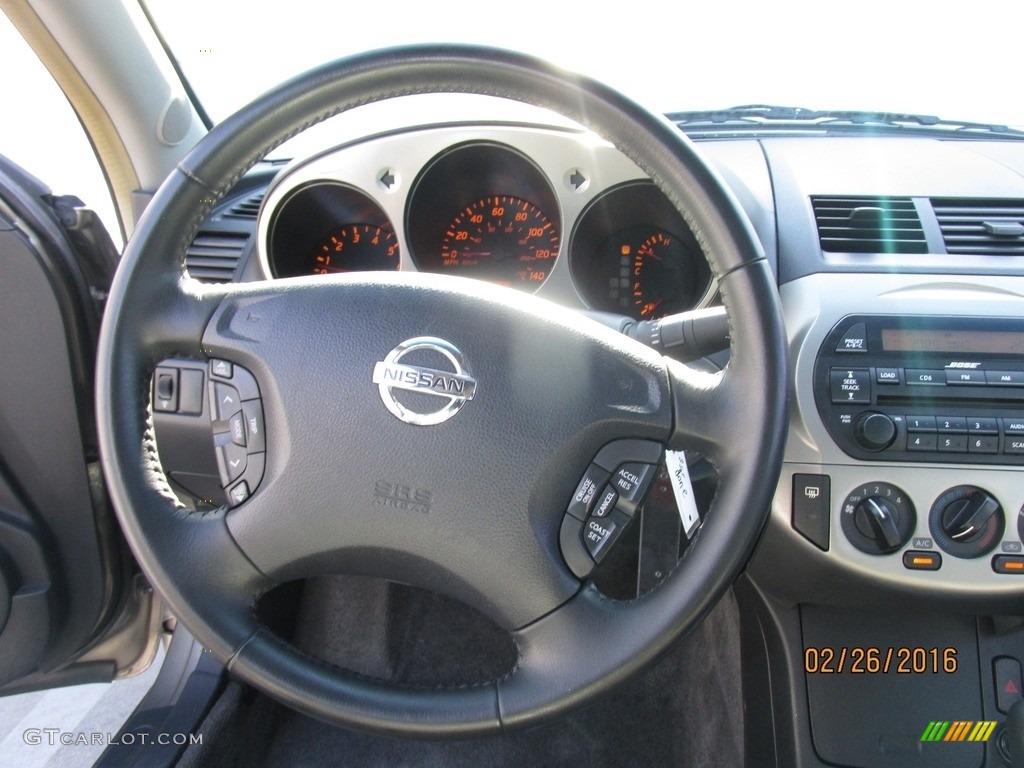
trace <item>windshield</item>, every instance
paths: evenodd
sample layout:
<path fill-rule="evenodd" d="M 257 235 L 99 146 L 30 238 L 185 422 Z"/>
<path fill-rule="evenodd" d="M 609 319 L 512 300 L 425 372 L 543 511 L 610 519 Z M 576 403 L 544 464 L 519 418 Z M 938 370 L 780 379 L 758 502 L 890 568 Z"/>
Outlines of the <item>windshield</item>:
<path fill-rule="evenodd" d="M 953 119 L 1024 127 L 1024 102 L 1008 88 L 1010 75 L 1020 70 L 1018 30 L 1024 18 L 1024 6 L 1013 0 L 975 0 L 970 6 L 909 0 L 861 0 L 855 4 L 800 0 L 770 3 L 732 2 L 667 4 L 662 0 L 630 0 L 620 7 L 541 0 L 517 0 L 505 3 L 393 0 L 389 3 L 325 3 L 320 0 L 292 0 L 274 5 L 209 2 L 205 0 L 144 0 L 149 11 L 210 117 L 217 122 L 278 82 L 323 62 L 364 50 L 416 42 L 469 42 L 517 49 L 598 78 L 657 111 L 711 110 L 743 104 L 773 104 L 824 110 L 919 113 Z"/>

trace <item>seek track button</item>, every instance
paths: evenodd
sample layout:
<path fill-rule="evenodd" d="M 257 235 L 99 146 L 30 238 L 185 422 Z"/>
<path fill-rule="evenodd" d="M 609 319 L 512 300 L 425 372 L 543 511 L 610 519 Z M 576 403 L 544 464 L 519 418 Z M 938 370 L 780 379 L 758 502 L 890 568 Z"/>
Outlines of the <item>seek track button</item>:
<path fill-rule="evenodd" d="M 832 368 L 830 372 L 830 394 L 832 402 L 836 404 L 846 403 L 851 404 L 871 404 L 871 377 L 869 369 L 852 369 Z"/>

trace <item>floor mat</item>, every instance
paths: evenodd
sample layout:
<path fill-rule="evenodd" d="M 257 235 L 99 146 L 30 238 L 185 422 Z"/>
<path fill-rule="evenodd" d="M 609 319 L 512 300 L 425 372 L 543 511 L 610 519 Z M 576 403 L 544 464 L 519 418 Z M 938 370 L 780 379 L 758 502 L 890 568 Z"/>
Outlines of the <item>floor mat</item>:
<path fill-rule="evenodd" d="M 730 592 L 704 622 L 657 665 L 610 696 L 551 725 L 512 734 L 458 742 L 431 742 L 382 738 L 332 727 L 288 710 L 262 696 L 234 691 L 229 715 L 222 717 L 216 739 L 209 739 L 201 754 L 189 755 L 186 764 L 200 768 L 227 768 L 231 766 L 257 766 L 385 768 L 480 768 L 484 766 L 522 766 L 591 768 L 743 766 L 743 710 L 740 671 L 738 610 Z M 362 647 L 359 663 L 383 677 L 396 673 L 394 628 L 386 629 L 366 613 L 366 602 L 337 611 L 348 599 L 327 587 L 315 600 L 331 601 L 335 609 L 329 618 L 305 626 L 297 643 L 319 643 L 326 653 L 351 652 L 356 639 L 348 629 L 354 619 L 361 622 L 372 647 Z M 403 632 L 425 620 L 436 628 L 443 622 L 434 613 L 444 608 L 428 601 L 415 606 L 403 606 L 416 622 L 399 622 Z M 417 640 L 406 635 L 404 641 L 415 645 Z"/>

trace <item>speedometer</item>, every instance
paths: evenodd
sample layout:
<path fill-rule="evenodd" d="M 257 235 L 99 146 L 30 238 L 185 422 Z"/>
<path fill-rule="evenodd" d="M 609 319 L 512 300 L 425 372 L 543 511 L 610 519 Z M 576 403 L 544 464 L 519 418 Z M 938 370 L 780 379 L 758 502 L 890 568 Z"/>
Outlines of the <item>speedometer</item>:
<path fill-rule="evenodd" d="M 476 278 L 533 292 L 547 278 L 558 252 L 559 234 L 556 226 L 542 210 L 531 202 L 515 196 L 504 195 L 487 197 L 476 200 L 457 213 L 446 230 L 441 245 L 441 271 L 450 274 Z"/>

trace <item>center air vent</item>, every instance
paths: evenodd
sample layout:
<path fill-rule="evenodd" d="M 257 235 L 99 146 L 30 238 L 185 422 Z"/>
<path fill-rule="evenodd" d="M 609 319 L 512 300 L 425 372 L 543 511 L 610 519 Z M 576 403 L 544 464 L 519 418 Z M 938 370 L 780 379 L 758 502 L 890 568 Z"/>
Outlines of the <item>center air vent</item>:
<path fill-rule="evenodd" d="M 933 199 L 932 204 L 945 242 L 947 253 L 954 254 L 1024 256 L 1024 200 L 946 199 Z"/>
<path fill-rule="evenodd" d="M 822 250 L 827 252 L 884 254 L 893 253 L 928 253 L 928 247 L 920 219 L 913 201 L 908 197 L 830 197 L 816 196 L 811 198 Z"/>
<path fill-rule="evenodd" d="M 186 270 L 192 278 L 205 282 L 222 283 L 231 282 L 240 258 L 249 238 L 248 234 L 200 231 L 187 250 L 185 261 Z"/>

